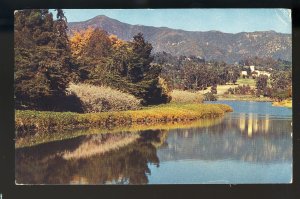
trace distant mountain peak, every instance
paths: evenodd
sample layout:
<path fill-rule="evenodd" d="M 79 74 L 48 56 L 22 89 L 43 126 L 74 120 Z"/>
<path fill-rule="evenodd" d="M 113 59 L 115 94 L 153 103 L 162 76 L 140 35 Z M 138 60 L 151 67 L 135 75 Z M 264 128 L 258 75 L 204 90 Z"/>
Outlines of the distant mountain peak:
<path fill-rule="evenodd" d="M 109 17 L 108 17 L 105 15 L 98 15 L 88 20 L 102 19 L 112 20 L 116 20 L 117 19 L 113 19 Z"/>
<path fill-rule="evenodd" d="M 115 21 L 121 23 L 123 23 L 115 19 L 108 17 L 105 15 L 99 15 L 97 16 L 96 16 L 86 21 L 95 21 L 100 20 Z"/>

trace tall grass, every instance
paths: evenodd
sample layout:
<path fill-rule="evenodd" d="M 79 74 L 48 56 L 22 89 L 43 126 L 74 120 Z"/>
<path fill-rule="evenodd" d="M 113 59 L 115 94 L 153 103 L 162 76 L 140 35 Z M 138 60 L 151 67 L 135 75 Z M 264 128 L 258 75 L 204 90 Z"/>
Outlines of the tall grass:
<path fill-rule="evenodd" d="M 137 98 L 130 94 L 122 92 L 121 91 L 104 86 L 95 86 L 87 84 L 73 84 L 72 82 L 67 90 L 72 94 L 73 94 L 79 98 L 82 104 L 84 112 L 88 113 L 95 112 L 117 111 L 128 110 L 135 110 L 140 108 L 140 102 Z"/>
<path fill-rule="evenodd" d="M 181 122 L 202 119 L 216 118 L 222 116 L 226 112 L 232 111 L 231 107 L 227 105 L 213 104 L 169 104 L 165 105 L 162 105 L 151 107 L 141 110 L 135 110 L 114 112 L 92 113 L 81 114 L 68 112 L 57 112 L 25 111 L 16 110 L 16 117 L 15 121 L 17 134 L 17 137 L 22 137 L 34 132 L 45 133 L 56 131 L 67 130 L 79 128 L 94 127 L 98 128 L 105 127 L 126 126 L 134 124 L 149 124 L 171 122 Z"/>
<path fill-rule="evenodd" d="M 203 103 L 203 99 L 204 99 L 201 93 L 199 92 L 194 92 L 179 90 L 174 90 L 170 93 L 171 97 L 171 102 L 178 103 Z"/>

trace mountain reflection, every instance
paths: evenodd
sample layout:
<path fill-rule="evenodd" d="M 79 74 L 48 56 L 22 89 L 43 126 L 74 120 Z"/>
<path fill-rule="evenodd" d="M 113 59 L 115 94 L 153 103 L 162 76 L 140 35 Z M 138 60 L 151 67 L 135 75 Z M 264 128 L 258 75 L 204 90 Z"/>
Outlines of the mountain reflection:
<path fill-rule="evenodd" d="M 59 142 L 45 144 L 33 147 L 20 149 L 16 150 L 16 179 L 17 183 L 35 184 L 108 184 L 144 184 L 148 183 L 147 175 L 151 172 L 148 167 L 148 163 L 159 166 L 159 160 L 157 156 L 157 147 L 163 144 L 166 137 L 167 132 L 158 130 L 155 131 L 149 130 L 139 133 L 120 133 L 83 136 L 67 141 L 63 144 Z"/>

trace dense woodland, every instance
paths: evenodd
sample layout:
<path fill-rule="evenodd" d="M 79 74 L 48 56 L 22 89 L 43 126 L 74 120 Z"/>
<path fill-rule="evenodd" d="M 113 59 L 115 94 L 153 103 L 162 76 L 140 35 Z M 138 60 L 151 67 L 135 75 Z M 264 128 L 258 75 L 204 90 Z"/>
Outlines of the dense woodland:
<path fill-rule="evenodd" d="M 141 33 L 137 34 L 129 41 L 125 41 L 100 29 L 89 28 L 83 31 L 75 32 L 71 35 L 67 35 L 67 20 L 62 10 L 58 9 L 53 13 L 46 9 L 38 9 L 34 10 L 18 10 L 15 14 L 15 100 L 17 109 L 53 110 L 58 111 L 79 111 L 81 102 L 76 96 L 66 92 L 69 82 L 91 84 L 95 86 L 107 86 L 132 95 L 141 100 L 142 105 L 160 104 L 170 102 L 169 91 L 175 89 L 196 91 L 211 88 L 211 93 L 217 93 L 217 85 L 235 84 L 242 70 L 249 70 L 249 65 L 256 65 L 257 69 L 271 72 L 270 85 L 266 84 L 269 78 L 261 76 L 256 79 L 256 91 L 252 94 L 268 96 L 281 100 L 291 96 L 291 63 L 283 60 L 275 60 L 271 58 L 242 58 L 237 64 L 230 64 L 209 60 L 194 56 L 173 56 L 165 52 L 153 54 L 151 43 L 147 42 Z"/>
<path fill-rule="evenodd" d="M 132 94 L 142 99 L 143 104 L 152 104 L 165 103 L 169 101 L 168 95 L 166 94 L 159 78 L 161 70 L 160 65 L 151 65 L 152 59 L 151 52 L 152 48 L 151 44 L 145 41 L 142 34 L 135 35 L 132 41 L 127 42 L 120 40 L 115 36 L 109 35 L 105 31 L 98 29 L 93 30 L 89 29 L 83 32 L 76 34 L 69 39 L 66 33 L 67 27 L 66 19 L 62 10 L 57 10 L 56 20 L 54 19 L 53 14 L 45 9 L 40 10 L 23 10 L 15 12 L 15 90 L 16 106 L 22 108 L 51 109 L 58 106 L 57 100 L 67 97 L 69 101 L 61 100 L 67 104 L 62 103 L 58 109 L 72 105 L 76 106 L 76 100 L 70 96 L 66 96 L 66 88 L 69 82 L 85 82 L 96 85 L 107 85 Z"/>

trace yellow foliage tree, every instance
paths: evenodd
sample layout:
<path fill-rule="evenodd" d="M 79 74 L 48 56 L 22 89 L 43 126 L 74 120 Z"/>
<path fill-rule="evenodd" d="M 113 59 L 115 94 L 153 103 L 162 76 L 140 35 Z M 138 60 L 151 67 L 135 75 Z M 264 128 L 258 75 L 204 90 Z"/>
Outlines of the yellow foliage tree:
<path fill-rule="evenodd" d="M 89 41 L 94 30 L 94 28 L 90 27 L 87 29 L 82 31 L 78 31 L 74 33 L 74 34 L 70 39 L 71 51 L 73 56 L 78 59 L 81 58 L 81 57 L 83 53 L 83 49 L 85 48 Z"/>
<path fill-rule="evenodd" d="M 109 36 L 109 38 L 112 44 L 113 48 L 118 49 L 124 46 L 126 43 L 124 40 L 119 39 L 116 35 L 112 34 Z"/>

